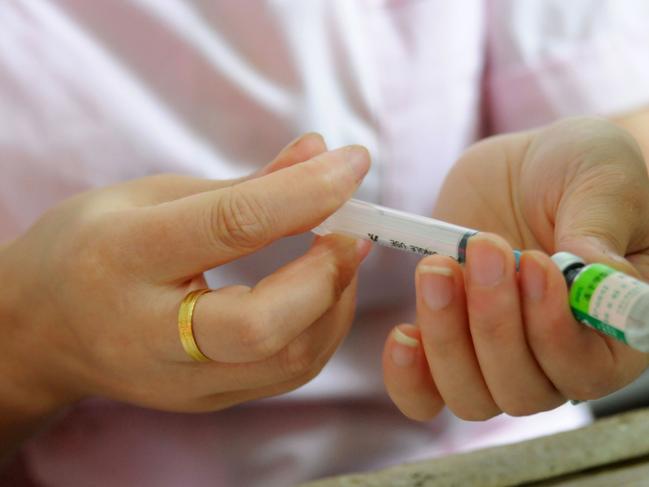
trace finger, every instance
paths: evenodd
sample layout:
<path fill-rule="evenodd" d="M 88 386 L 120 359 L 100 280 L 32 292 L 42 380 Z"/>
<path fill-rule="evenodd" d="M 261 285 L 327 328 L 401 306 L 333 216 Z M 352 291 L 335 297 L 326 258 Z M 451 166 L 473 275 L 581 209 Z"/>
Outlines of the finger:
<path fill-rule="evenodd" d="M 432 256 L 423 259 L 417 267 L 416 278 L 417 302 L 417 323 L 421 332 L 421 337 L 430 371 L 438 390 L 449 409 L 460 418 L 468 420 L 483 420 L 495 416 L 501 412 L 493 399 L 484 379 L 475 352 L 471 337 L 466 309 L 466 301 L 462 271 L 458 263 L 451 258 L 439 256 Z"/>
<path fill-rule="evenodd" d="M 369 168 L 369 157 L 366 150 L 358 146 L 352 146 L 321 154 L 310 160 L 228 188 L 197 194 L 175 201 L 136 211 L 121 227 L 123 237 L 128 239 L 128 250 L 123 257 L 131 269 L 136 268 L 147 273 L 155 279 L 174 280 L 183 279 L 258 250 L 281 237 L 306 231 L 316 226 L 349 199 Z"/>
<path fill-rule="evenodd" d="M 305 255 L 283 267 L 261 281 L 250 291 L 236 295 L 214 292 L 203 296 L 196 306 L 193 327 L 196 340 L 204 354 L 216 362 L 237 363 L 263 360 L 276 354 L 302 333 L 338 301 L 343 290 L 347 288 L 368 248 L 365 241 L 359 246 L 354 239 L 332 235 L 318 239 Z"/>
<path fill-rule="evenodd" d="M 313 379 L 321 370 L 338 348 L 347 334 L 353 322 L 355 307 L 357 278 L 356 276 L 342 294 L 340 298 L 326 313 L 278 353 L 267 360 L 246 365 L 255 367 L 255 374 L 246 373 L 247 381 L 246 388 L 266 386 L 281 386 L 281 392 L 286 392 Z M 267 371 L 268 380 L 264 383 L 260 383 L 257 378 L 262 377 L 261 368 Z"/>
<path fill-rule="evenodd" d="M 394 328 L 392 332 L 386 341 L 383 354 L 383 366 L 384 382 L 390 398 L 404 415 L 414 420 L 423 421 L 431 419 L 438 414 L 443 407 L 444 403 L 432 379 L 421 343 L 420 334 L 418 328 L 412 325 L 403 324 Z"/>
<path fill-rule="evenodd" d="M 140 206 L 157 204 L 178 199 L 195 194 L 227 187 L 240 183 L 246 180 L 266 175 L 286 167 L 311 159 L 327 149 L 323 139 L 318 133 L 308 133 L 299 137 L 283 148 L 277 156 L 268 164 L 258 171 L 249 175 L 238 178 L 223 180 L 216 180 L 173 174 L 160 174 L 130 181 L 120 186 L 120 191 L 127 195 L 133 204 Z"/>
<path fill-rule="evenodd" d="M 283 149 L 274 160 L 259 171 L 253 174 L 253 177 L 259 177 L 264 176 L 279 170 L 310 159 L 326 151 L 327 149 L 326 144 L 322 136 L 317 133 L 312 132 L 303 135 L 294 140 Z"/>
<path fill-rule="evenodd" d="M 319 319 L 277 354 L 265 360 L 245 363 L 187 363 L 183 382 L 188 388 L 196 392 L 195 397 L 185 398 L 173 408 L 180 410 L 215 410 L 247 400 L 275 395 L 292 390 L 308 382 L 318 374 L 337 349 L 349 330 L 354 314 L 356 290 L 356 277 L 343 292 L 338 302 Z M 178 388 L 175 380 L 170 389 Z M 215 384 L 218 384 L 218 390 L 227 392 L 215 392 Z"/>
<path fill-rule="evenodd" d="M 117 190 L 128 199 L 129 203 L 135 206 L 150 206 L 182 198 L 191 195 L 207 191 L 211 191 L 231 186 L 248 178 L 246 177 L 220 180 L 201 178 L 186 175 L 165 173 L 145 177 L 129 181 L 119 186 Z"/>
<path fill-rule="evenodd" d="M 609 338 L 578 322 L 573 318 L 567 299 L 568 293 L 564 278 L 549 257 L 539 252 L 525 252 L 521 259 L 521 282 L 524 295 L 524 313 L 528 340 L 538 362 L 546 375 L 560 392 L 567 398 L 582 400 L 594 399 L 607 394 L 628 383 L 647 366 L 647 356 Z"/>
<path fill-rule="evenodd" d="M 513 252 L 510 246 L 501 238 L 487 234 L 479 234 L 469 240 L 467 251 L 467 304 L 472 338 L 480 366 L 488 387 L 499 408 L 510 415 L 519 416 L 553 408 L 565 401 L 539 366 L 528 346 L 523 326 Z"/>

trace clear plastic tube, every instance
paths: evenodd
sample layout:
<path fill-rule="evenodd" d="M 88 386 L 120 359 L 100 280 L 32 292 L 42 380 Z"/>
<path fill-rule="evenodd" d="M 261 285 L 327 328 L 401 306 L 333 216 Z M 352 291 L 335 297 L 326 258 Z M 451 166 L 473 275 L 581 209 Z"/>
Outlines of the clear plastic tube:
<path fill-rule="evenodd" d="M 320 225 L 311 231 L 322 236 L 331 232 L 371 241 L 384 246 L 425 256 L 439 254 L 452 257 L 464 263 L 467 240 L 478 231 L 433 219 L 411 214 L 355 199 L 351 199 Z"/>

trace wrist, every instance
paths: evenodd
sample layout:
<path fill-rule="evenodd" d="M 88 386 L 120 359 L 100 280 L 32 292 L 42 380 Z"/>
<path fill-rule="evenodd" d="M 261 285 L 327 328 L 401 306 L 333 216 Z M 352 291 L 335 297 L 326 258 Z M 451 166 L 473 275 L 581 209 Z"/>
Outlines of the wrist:
<path fill-rule="evenodd" d="M 0 295 L 0 460 L 4 457 L 23 440 L 37 431 L 62 408 L 80 398 L 67 386 L 56 357 L 51 357 L 55 350 L 47 341 L 44 324 L 39 315 L 43 314 L 38 303 L 29 302 L 29 296 L 25 291 L 19 275 L 13 268 L 16 261 L 10 244 L 2 244 L 0 248 L 0 282 L 10 283 Z"/>

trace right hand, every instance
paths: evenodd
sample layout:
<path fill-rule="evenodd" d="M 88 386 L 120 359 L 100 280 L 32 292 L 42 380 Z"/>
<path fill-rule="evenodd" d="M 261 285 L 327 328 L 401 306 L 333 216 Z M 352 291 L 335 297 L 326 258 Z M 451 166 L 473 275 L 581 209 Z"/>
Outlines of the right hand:
<path fill-rule="evenodd" d="M 310 134 L 287 146 L 272 163 L 252 177 L 234 181 L 212 181 L 180 176 L 154 176 L 79 195 L 50 210 L 29 231 L 0 252 L 0 276 L 8 285 L 0 298 L 0 372 L 0 395 L 11 388 L 26 408 L 50 409 L 93 394 L 157 409 L 179 411 L 213 411 L 246 401 L 289 391 L 307 382 L 318 373 L 346 334 L 353 318 L 356 268 L 369 250 L 366 244 L 338 236 L 319 237 L 307 253 L 263 279 L 255 287 L 230 286 L 201 297 L 196 306 L 193 323 L 197 344 L 213 363 L 195 363 L 185 354 L 178 337 L 177 315 L 180 302 L 190 290 L 207 287 L 202 272 L 259 250 L 276 239 L 310 230 L 350 198 L 370 166 L 368 151 L 355 145 L 328 152 L 321 137 Z"/>

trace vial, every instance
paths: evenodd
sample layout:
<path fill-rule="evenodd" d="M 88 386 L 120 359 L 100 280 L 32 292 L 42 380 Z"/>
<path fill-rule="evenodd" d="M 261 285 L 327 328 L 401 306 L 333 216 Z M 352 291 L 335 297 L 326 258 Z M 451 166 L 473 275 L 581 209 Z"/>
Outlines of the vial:
<path fill-rule="evenodd" d="M 649 285 L 601 263 L 586 264 L 581 258 L 566 252 L 560 252 L 553 255 L 552 259 L 562 272 L 568 286 L 569 302 L 573 314 L 578 321 L 599 331 L 615 338 L 642 352 L 649 352 Z"/>

